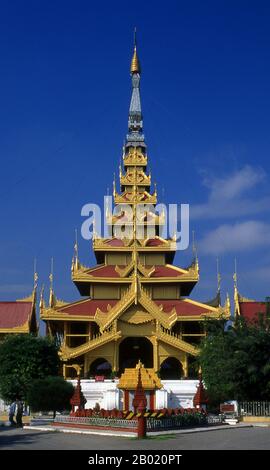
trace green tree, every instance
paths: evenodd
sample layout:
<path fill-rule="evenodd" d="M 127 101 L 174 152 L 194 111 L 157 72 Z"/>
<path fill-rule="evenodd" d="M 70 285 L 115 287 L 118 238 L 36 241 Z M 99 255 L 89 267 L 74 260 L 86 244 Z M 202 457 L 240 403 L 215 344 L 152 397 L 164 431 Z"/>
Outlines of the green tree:
<path fill-rule="evenodd" d="M 212 402 L 220 402 L 231 399 L 246 400 L 270 400 L 270 324 L 268 318 L 259 317 L 258 321 L 247 324 L 244 319 L 239 319 L 235 322 L 234 327 L 224 328 L 224 322 L 213 321 L 209 321 L 207 325 L 207 336 L 201 345 L 200 353 L 198 359 L 202 367 L 204 381 L 208 391 L 209 397 Z"/>
<path fill-rule="evenodd" d="M 74 392 L 74 388 L 72 384 L 65 381 L 63 377 L 51 376 L 43 379 L 37 379 L 32 382 L 28 390 L 27 397 L 27 401 L 32 411 L 53 411 L 55 417 L 56 411 L 71 410 L 70 400 Z"/>
<path fill-rule="evenodd" d="M 60 364 L 57 347 L 54 341 L 48 338 L 38 337 L 30 335 L 24 335 L 8 335 L 0 345 L 0 395 L 5 401 L 9 402 L 13 401 L 16 397 L 26 400 L 27 392 L 30 385 L 34 379 L 43 378 L 50 375 L 58 375 Z"/>

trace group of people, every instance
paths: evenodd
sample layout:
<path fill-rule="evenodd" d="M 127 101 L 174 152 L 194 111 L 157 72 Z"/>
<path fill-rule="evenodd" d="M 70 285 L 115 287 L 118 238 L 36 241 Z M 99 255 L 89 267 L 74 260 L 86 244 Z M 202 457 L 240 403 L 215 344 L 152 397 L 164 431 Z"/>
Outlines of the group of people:
<path fill-rule="evenodd" d="M 19 398 L 15 398 L 17 399 L 10 405 L 9 412 L 9 421 L 11 425 L 18 425 L 16 426 L 21 427 L 23 426 L 22 419 L 24 406 L 23 408 L 23 403 Z M 14 420 L 14 416 L 16 420 L 15 422 Z"/>

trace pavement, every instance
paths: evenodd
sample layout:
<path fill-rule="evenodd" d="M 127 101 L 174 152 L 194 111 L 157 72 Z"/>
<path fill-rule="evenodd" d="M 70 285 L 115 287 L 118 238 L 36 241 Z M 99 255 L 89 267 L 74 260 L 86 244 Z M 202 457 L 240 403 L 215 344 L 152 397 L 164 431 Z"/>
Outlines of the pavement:
<path fill-rule="evenodd" d="M 200 428 L 196 432 L 189 430 L 181 430 L 181 433 L 148 436 L 147 439 L 139 440 L 132 437 L 121 437 L 117 436 L 88 434 L 82 433 L 78 434 L 59 432 L 53 432 L 46 430 L 31 429 L 27 426 L 21 429 L 4 427 L 0 427 L 0 450 L 86 450 L 90 451 L 115 450 L 155 450 L 159 451 L 166 450 L 250 450 L 270 450 L 270 427 L 252 426 L 240 425 L 238 426 L 222 426 L 217 429 L 211 428 L 211 432 L 206 432 Z"/>

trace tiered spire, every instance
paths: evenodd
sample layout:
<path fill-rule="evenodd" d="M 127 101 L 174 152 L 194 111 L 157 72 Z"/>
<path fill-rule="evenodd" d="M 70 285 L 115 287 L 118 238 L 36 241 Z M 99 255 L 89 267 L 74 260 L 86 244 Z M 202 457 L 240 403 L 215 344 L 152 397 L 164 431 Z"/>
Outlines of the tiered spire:
<path fill-rule="evenodd" d="M 128 129 L 129 129 L 126 146 L 138 146 L 145 147 L 143 131 L 143 124 L 141 107 L 140 92 L 139 88 L 140 82 L 140 74 L 141 72 L 140 65 L 137 53 L 136 31 L 135 29 L 134 44 L 134 51 L 131 63 L 131 67 L 130 69 L 132 80 L 132 93 L 129 111 Z"/>
<path fill-rule="evenodd" d="M 156 187 L 154 194 L 150 194 L 151 180 L 151 175 L 146 173 L 146 170 L 148 161 L 143 131 L 143 123 L 139 85 L 140 81 L 141 70 L 137 52 L 136 33 L 135 30 L 134 41 L 134 50 L 130 69 L 132 81 L 132 92 L 128 120 L 128 133 L 123 148 L 123 169 L 120 163 L 119 172 L 121 194 L 117 194 L 115 179 L 113 185 L 113 194 L 115 204 L 123 203 L 128 204 L 146 203 L 155 205 L 157 201 Z M 107 222 L 110 223 L 110 213 Z"/>

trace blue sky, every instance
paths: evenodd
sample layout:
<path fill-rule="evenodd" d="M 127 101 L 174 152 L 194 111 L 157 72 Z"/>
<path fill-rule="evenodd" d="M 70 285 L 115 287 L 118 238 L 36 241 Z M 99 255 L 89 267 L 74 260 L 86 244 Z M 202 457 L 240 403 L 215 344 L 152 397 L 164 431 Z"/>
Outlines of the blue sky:
<path fill-rule="evenodd" d="M 216 289 L 216 256 L 220 257 L 223 297 L 227 290 L 232 295 L 232 277 L 235 256 L 238 262 L 239 289 L 244 296 L 263 298 L 269 294 L 270 266 L 270 213 L 269 165 L 270 143 L 269 120 L 270 98 L 270 3 L 266 1 L 189 1 L 146 2 L 102 1 L 0 1 L 0 203 L 1 219 L 0 242 L 0 300 L 12 300 L 28 294 L 32 287 L 33 258 L 37 259 L 40 284 L 48 284 L 50 257 L 54 256 L 55 288 L 58 297 L 70 300 L 80 297 L 70 279 L 70 270 L 74 241 L 74 229 L 82 224 L 80 213 L 82 205 L 88 202 L 102 203 L 103 196 L 112 185 L 113 173 L 117 174 L 122 145 L 127 129 L 127 119 L 131 88 L 129 69 L 132 52 L 133 30 L 137 25 L 139 55 L 142 66 L 141 90 L 145 132 L 152 176 L 165 203 L 191 203 L 191 230 L 195 230 L 200 263 L 201 281 L 194 291 L 194 298 L 206 300 L 214 296 Z M 89 242 L 79 239 L 80 260 L 89 267 L 95 263 Z M 176 263 L 185 266 L 192 259 L 190 250 L 176 254 Z"/>

